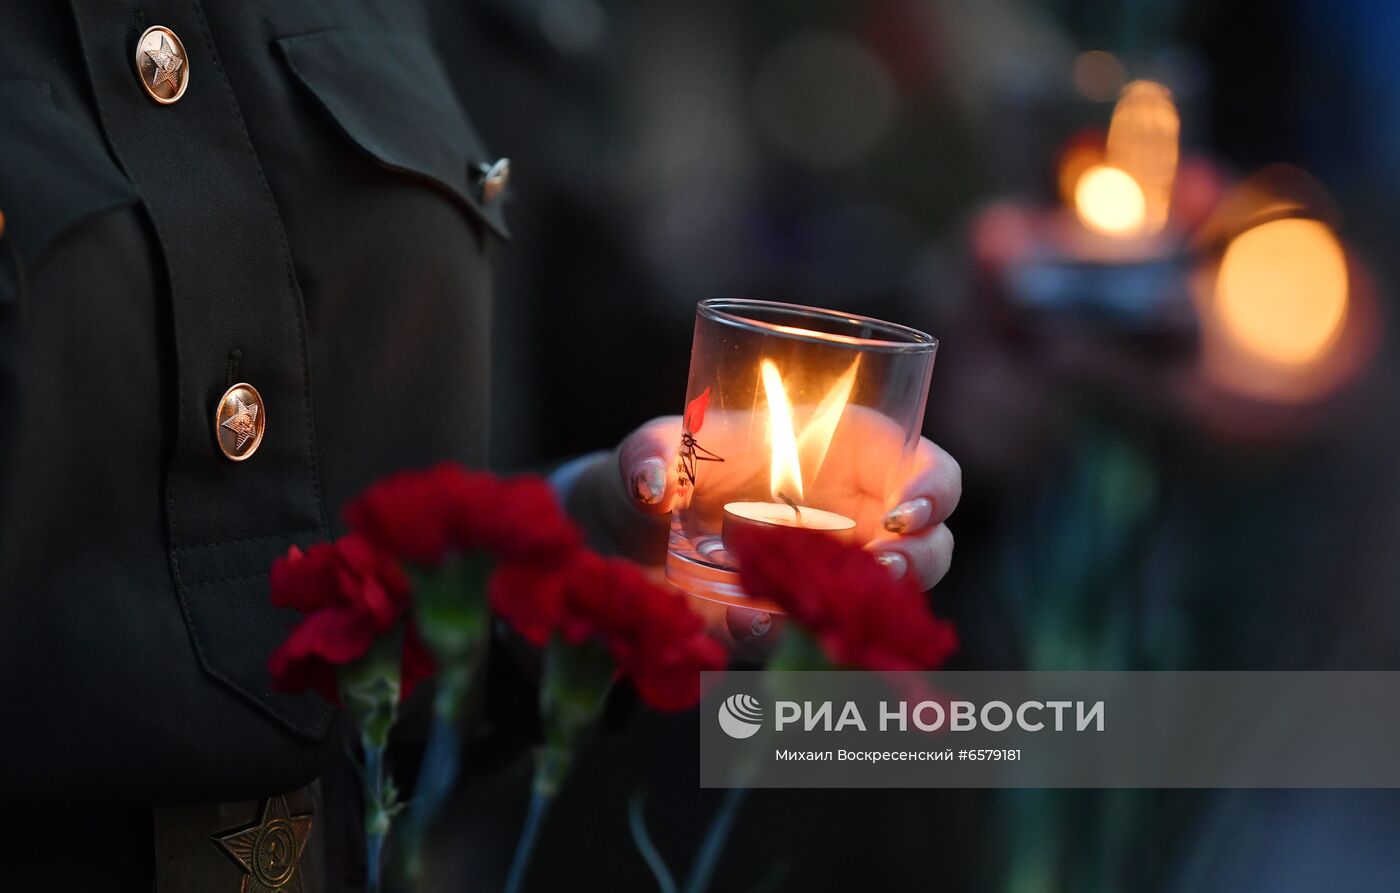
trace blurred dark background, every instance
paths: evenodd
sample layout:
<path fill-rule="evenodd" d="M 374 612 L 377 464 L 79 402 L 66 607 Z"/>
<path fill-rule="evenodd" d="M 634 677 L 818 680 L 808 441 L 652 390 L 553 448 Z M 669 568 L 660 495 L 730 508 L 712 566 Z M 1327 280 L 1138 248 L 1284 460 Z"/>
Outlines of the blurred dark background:
<path fill-rule="evenodd" d="M 932 601 L 960 627 L 962 667 L 1064 669 L 1394 668 L 1397 662 L 1396 564 L 1400 490 L 1391 218 L 1400 187 L 1400 5 L 1377 0 L 1236 0 L 1230 3 L 989 0 L 708 0 L 472 0 L 438 28 L 467 108 L 494 151 L 512 158 L 511 243 L 500 252 L 492 442 L 497 466 L 526 469 L 613 444 L 647 418 L 681 411 L 695 302 L 731 294 L 823 306 L 909 323 L 941 338 L 925 431 L 963 463 L 966 493 L 954 518 L 958 557 Z M 1379 792 L 1070 792 L 758 791 L 747 802 L 711 889 L 1271 890 L 1400 889 L 1400 798 Z M 643 786 L 659 847 L 682 872 L 718 796 L 696 788 L 694 717 L 634 722 L 621 717 L 587 754 L 545 828 L 531 889 L 652 888 L 626 832 L 626 797 Z M 1180 128 L 1169 225 L 1130 249 L 1079 233 L 1059 184 L 1069 145 L 1102 146 L 1122 87 L 1145 78 L 1170 90 Z M 1322 221 L 1346 257 L 1343 318 L 1303 361 L 1268 356 L 1270 271 L 1297 256 L 1258 259 L 1261 339 L 1221 321 L 1215 276 L 1237 237 L 1277 217 Z M 508 849 L 524 807 L 525 764 L 472 783 L 453 828 Z M 492 859 L 450 847 L 443 875 L 499 886 Z M 1126 312 L 1085 311 L 1080 287 L 1053 277 L 1071 268 L 1091 292 L 1142 294 Z M 1056 301 L 1029 306 L 1042 286 Z"/>

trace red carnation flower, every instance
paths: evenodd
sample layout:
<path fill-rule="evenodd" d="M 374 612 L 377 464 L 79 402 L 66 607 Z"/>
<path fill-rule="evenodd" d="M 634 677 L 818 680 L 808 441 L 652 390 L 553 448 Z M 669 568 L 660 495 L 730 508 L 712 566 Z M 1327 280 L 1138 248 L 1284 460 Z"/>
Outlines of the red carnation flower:
<path fill-rule="evenodd" d="M 490 475 L 468 475 L 465 484 L 457 495 L 458 502 L 450 508 L 456 547 L 462 550 L 477 548 L 486 550 L 499 560 L 544 563 L 555 563 L 566 559 L 581 543 L 582 537 L 576 525 L 564 512 L 553 489 L 546 480 L 537 476 L 524 475 L 511 478 L 496 478 Z"/>
<path fill-rule="evenodd" d="M 648 624 L 632 642 L 632 650 L 627 669 L 642 700 L 660 711 L 678 711 L 694 705 L 700 697 L 700 672 L 706 670 L 723 670 L 727 664 L 727 654 L 723 646 L 705 632 L 700 617 L 683 600 L 649 614 Z"/>
<path fill-rule="evenodd" d="M 544 646 L 552 635 L 561 625 L 564 615 L 565 590 L 569 583 L 568 566 L 544 566 L 519 563 L 505 563 L 497 566 L 488 581 L 487 587 L 490 606 L 495 613 L 504 619 L 521 635 L 536 646 Z"/>
<path fill-rule="evenodd" d="M 274 605 L 292 608 L 305 613 L 327 608 L 353 607 L 365 613 L 381 631 L 391 627 L 406 603 L 409 592 L 408 580 L 392 557 L 375 548 L 365 537 L 351 533 L 334 542 L 313 545 L 304 553 L 294 545 L 286 556 L 275 561 L 270 574 L 271 598 Z"/>
<path fill-rule="evenodd" d="M 617 666 L 618 675 L 629 676 L 643 701 L 660 710 L 676 711 L 693 705 L 699 699 L 699 672 L 723 669 L 728 659 L 722 646 L 705 632 L 703 622 L 678 591 L 652 582 L 637 566 L 622 560 L 605 558 L 586 550 L 579 550 L 567 564 L 548 569 L 509 565 L 498 567 L 490 584 L 492 608 L 530 641 L 543 646 L 555 632 L 575 646 L 593 639 L 604 643 Z"/>
<path fill-rule="evenodd" d="M 410 584 L 395 560 L 362 536 L 352 533 L 333 542 L 314 545 L 304 552 L 294 545 L 286 556 L 275 561 L 270 576 L 272 603 L 301 611 L 307 614 L 268 661 L 274 687 L 286 691 L 316 690 L 332 703 L 338 703 L 336 669 L 365 655 L 379 636 L 394 627 L 405 610 Z M 416 643 L 416 635 L 410 632 L 405 643 L 406 666 L 402 683 L 405 691 L 431 671 L 430 661 L 425 665 Z"/>
<path fill-rule="evenodd" d="M 456 466 L 443 463 L 429 470 L 397 473 L 377 481 L 346 507 L 345 516 L 348 526 L 396 556 L 423 566 L 434 566 L 443 559 L 451 542 L 448 513 L 453 493 L 462 488 L 464 471 Z"/>
<path fill-rule="evenodd" d="M 670 587 L 656 584 L 631 562 L 592 556 L 575 564 L 570 586 L 566 587 L 565 614 L 562 631 L 568 641 L 577 644 L 594 637 L 604 642 L 617 663 L 619 674 L 629 677 L 642 700 L 658 710 L 673 711 L 687 708 L 699 700 L 700 671 L 724 669 L 728 659 L 724 648 L 705 632 L 703 621 L 691 608 L 683 595 Z"/>
<path fill-rule="evenodd" d="M 894 580 L 867 550 L 841 542 L 821 532 L 796 528 L 743 529 L 728 543 L 739 562 L 742 582 L 749 595 L 774 602 L 817 639 L 829 659 L 836 665 L 872 670 L 930 670 L 944 662 L 957 647 L 953 626 L 930 613 L 924 596 L 913 579 Z"/>
<path fill-rule="evenodd" d="M 327 609 L 314 612 L 303 619 L 271 657 L 269 663 L 274 689 L 298 693 L 312 688 L 328 701 L 339 705 L 336 669 L 365 655 L 373 644 L 377 634 L 369 617 L 357 611 Z"/>
<path fill-rule="evenodd" d="M 452 463 L 442 463 L 429 470 L 398 473 L 375 483 L 346 508 L 346 520 L 352 530 L 358 531 L 395 555 L 427 568 L 438 564 L 450 553 L 482 549 L 503 560 L 560 561 L 582 541 L 574 523 L 565 515 L 548 483 L 539 477 L 500 478 L 489 473 L 471 471 Z"/>

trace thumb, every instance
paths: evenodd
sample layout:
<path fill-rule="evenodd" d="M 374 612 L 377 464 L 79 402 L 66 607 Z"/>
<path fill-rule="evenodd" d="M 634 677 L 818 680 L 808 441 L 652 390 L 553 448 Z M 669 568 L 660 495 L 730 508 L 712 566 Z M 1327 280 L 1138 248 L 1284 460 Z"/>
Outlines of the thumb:
<path fill-rule="evenodd" d="M 638 509 L 648 514 L 663 514 L 670 511 L 677 487 L 676 455 L 680 434 L 681 418 L 677 416 L 666 416 L 649 421 L 623 440 L 618 449 L 618 468 L 623 490 Z"/>

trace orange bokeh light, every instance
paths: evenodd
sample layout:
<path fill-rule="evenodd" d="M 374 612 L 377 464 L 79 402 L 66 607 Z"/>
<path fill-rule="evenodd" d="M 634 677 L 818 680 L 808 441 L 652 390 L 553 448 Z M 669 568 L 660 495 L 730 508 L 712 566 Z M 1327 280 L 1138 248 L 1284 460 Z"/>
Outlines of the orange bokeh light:
<path fill-rule="evenodd" d="M 1239 348 L 1261 360 L 1285 366 L 1306 365 L 1324 356 L 1337 340 L 1347 314 L 1349 289 L 1345 255 L 1339 240 L 1325 224 L 1312 219 L 1288 218 L 1261 223 L 1236 237 L 1226 249 L 1216 279 L 1215 306 L 1224 334 Z"/>
<path fill-rule="evenodd" d="M 1160 232 L 1167 222 L 1179 155 L 1180 119 L 1170 90 L 1154 81 L 1138 80 L 1125 86 L 1115 107 L 1107 135 L 1106 161 L 1129 174 L 1141 189 L 1145 202 L 1145 216 L 1143 227 L 1149 233 Z"/>
<path fill-rule="evenodd" d="M 1083 174 L 1093 167 L 1105 163 L 1104 144 L 1104 134 L 1100 132 L 1090 132 L 1086 131 L 1076 135 L 1067 142 L 1060 155 L 1057 174 L 1057 187 L 1062 201 L 1068 206 L 1073 206 L 1075 198 L 1075 191 Z"/>
<path fill-rule="evenodd" d="M 1082 223 L 1092 231 L 1118 236 L 1135 234 L 1143 230 L 1146 218 L 1146 202 L 1142 188 L 1132 176 L 1120 168 L 1102 164 L 1091 167 L 1081 175 L 1075 187 L 1074 200 L 1075 211 Z"/>
<path fill-rule="evenodd" d="M 1096 102 L 1106 102 L 1113 99 L 1123 85 L 1125 77 L 1125 71 L 1122 62 L 1112 53 L 1099 50 L 1092 50 L 1080 54 L 1073 63 L 1072 74 L 1075 85 L 1083 97 Z"/>

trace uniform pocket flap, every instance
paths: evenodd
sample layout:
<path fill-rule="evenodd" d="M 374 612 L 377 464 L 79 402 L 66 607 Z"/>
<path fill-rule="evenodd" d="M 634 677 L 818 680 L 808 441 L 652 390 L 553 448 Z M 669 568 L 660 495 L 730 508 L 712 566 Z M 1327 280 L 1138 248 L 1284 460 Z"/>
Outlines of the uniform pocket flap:
<path fill-rule="evenodd" d="M 432 46 L 406 35 L 337 30 L 283 38 L 276 41 L 293 72 L 352 141 L 377 162 L 391 169 L 419 177 L 448 193 L 502 238 L 508 236 L 499 200 L 487 202 L 481 198 L 481 168 L 495 162 L 456 99 L 449 80 Z"/>
<path fill-rule="evenodd" d="M 48 243 L 92 214 L 135 202 L 140 196 L 107 153 L 100 139 L 83 132 L 55 103 L 49 83 L 33 80 L 0 81 L 0 213 L 4 214 L 0 246 L 0 302 L 13 299 L 25 268 L 34 266 Z"/>

